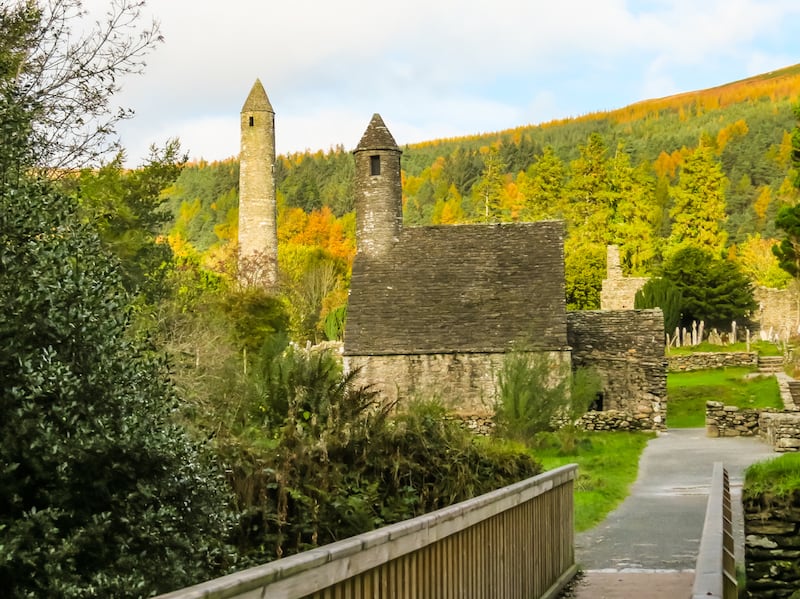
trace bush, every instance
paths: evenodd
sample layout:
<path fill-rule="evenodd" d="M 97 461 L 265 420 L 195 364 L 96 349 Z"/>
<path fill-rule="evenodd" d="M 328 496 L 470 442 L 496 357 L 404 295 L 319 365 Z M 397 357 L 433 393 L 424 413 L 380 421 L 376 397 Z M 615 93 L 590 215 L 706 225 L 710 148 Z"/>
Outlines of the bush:
<path fill-rule="evenodd" d="M 264 362 L 253 374 L 256 390 L 244 411 L 246 421 L 239 431 L 230 431 L 217 441 L 229 465 L 241 515 L 237 536 L 238 547 L 249 563 L 259 563 L 407 519 L 537 474 L 542 468 L 519 447 L 481 442 L 449 418 L 441 404 L 434 402 L 413 402 L 402 412 L 390 418 L 391 406 L 383 405 L 373 391 L 356 383 L 356 373 L 343 374 L 337 356 L 329 351 L 305 351 L 292 347 L 277 356 L 264 355 Z"/>
<path fill-rule="evenodd" d="M 147 346 L 128 335 L 128 297 L 122 288 L 115 261 L 103 249 L 95 233 L 80 224 L 69 201 L 41 184 L 21 183 L 0 189 L 0 375 L 3 381 L 0 420 L 0 588 L 9 597 L 141 597 L 195 583 L 223 572 L 230 554 L 224 542 L 230 526 L 227 497 L 221 476 L 210 464 L 207 453 L 195 447 L 173 420 L 175 396 L 163 361 Z"/>
<path fill-rule="evenodd" d="M 530 443 L 536 434 L 552 430 L 559 411 L 564 407 L 568 393 L 570 378 L 569 366 L 546 354 L 527 352 L 517 350 L 506 355 L 498 376 L 498 399 L 495 406 L 494 419 L 497 433 L 510 439 Z"/>

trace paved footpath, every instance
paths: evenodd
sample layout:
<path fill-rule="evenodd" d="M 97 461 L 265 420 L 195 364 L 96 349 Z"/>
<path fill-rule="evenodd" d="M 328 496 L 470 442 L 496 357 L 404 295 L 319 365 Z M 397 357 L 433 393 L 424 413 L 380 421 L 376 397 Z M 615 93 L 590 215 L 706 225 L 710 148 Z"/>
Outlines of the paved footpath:
<path fill-rule="evenodd" d="M 580 599 L 606 599 L 632 597 L 689 597 L 694 578 L 694 568 L 704 521 L 710 481 L 714 462 L 722 461 L 728 470 L 734 511 L 734 530 L 737 564 L 743 559 L 743 528 L 740 497 L 744 469 L 751 463 L 777 456 L 768 445 L 756 438 L 707 438 L 704 429 L 673 429 L 661 434 L 647 445 L 640 460 L 638 477 L 628 498 L 598 526 L 576 536 L 576 559 L 585 574 L 571 595 Z"/>

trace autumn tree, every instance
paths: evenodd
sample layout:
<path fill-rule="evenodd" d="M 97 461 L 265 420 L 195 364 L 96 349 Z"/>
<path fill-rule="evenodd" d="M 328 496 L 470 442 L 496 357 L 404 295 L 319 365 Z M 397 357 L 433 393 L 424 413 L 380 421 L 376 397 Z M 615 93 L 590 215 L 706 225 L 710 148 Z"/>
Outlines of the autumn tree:
<path fill-rule="evenodd" d="M 744 274 L 756 285 L 773 288 L 785 288 L 792 277 L 780 265 L 779 261 L 773 250 L 778 242 L 774 239 L 764 239 L 757 233 L 748 236 L 745 241 L 732 248 L 732 256 Z"/>

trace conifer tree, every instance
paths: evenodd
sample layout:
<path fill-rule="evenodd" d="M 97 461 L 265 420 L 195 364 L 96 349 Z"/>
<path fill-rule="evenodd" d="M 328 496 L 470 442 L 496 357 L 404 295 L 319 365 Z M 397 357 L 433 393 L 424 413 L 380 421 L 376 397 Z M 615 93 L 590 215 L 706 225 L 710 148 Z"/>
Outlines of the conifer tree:
<path fill-rule="evenodd" d="M 670 213 L 672 224 L 666 250 L 667 256 L 684 247 L 694 247 L 716 255 L 720 254 L 725 246 L 727 235 L 723 227 L 726 216 L 726 189 L 728 182 L 716 157 L 711 146 L 701 143 L 693 153 L 687 157 L 680 171 L 678 186 L 672 190 L 673 205 Z"/>

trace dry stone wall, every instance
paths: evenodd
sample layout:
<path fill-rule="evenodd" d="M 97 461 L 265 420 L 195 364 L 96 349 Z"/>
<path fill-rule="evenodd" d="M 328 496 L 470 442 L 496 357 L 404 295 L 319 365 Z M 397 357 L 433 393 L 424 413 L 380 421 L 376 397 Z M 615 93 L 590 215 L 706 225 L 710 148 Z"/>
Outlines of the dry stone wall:
<path fill-rule="evenodd" d="M 689 371 L 729 367 L 754 367 L 758 366 L 758 354 L 755 352 L 697 352 L 692 354 L 682 355 L 673 355 L 667 356 L 668 369 L 672 372 Z"/>
<path fill-rule="evenodd" d="M 617 430 L 635 430 L 650 429 L 654 428 L 649 415 L 638 415 L 618 410 L 609 410 L 605 411 L 591 411 L 582 416 L 578 423 L 578 427 L 584 430 L 594 431 Z"/>
<path fill-rule="evenodd" d="M 800 492 L 796 492 L 788 497 L 781 499 L 764 495 L 743 499 L 746 573 L 747 580 L 746 597 L 769 599 L 798 597 L 800 589 Z"/>
<path fill-rule="evenodd" d="M 573 350 L 573 367 L 593 367 L 601 377 L 603 386 L 603 411 L 615 410 L 633 417 L 639 425 L 631 428 L 662 429 L 666 427 L 666 362 L 664 354 L 664 335 L 663 316 L 660 309 L 649 310 L 591 311 L 569 312 L 567 318 L 569 343 Z"/>
<path fill-rule="evenodd" d="M 772 447 L 776 452 L 789 452 L 800 451 L 800 412 L 796 411 L 773 412 L 763 412 L 760 417 L 759 424 L 759 432 Z"/>
<path fill-rule="evenodd" d="M 741 409 L 735 406 L 727 406 L 717 401 L 706 401 L 706 423 L 707 437 L 724 437 L 755 436 L 759 434 L 760 427 L 759 422 L 762 413 L 775 411 L 770 409 Z"/>

